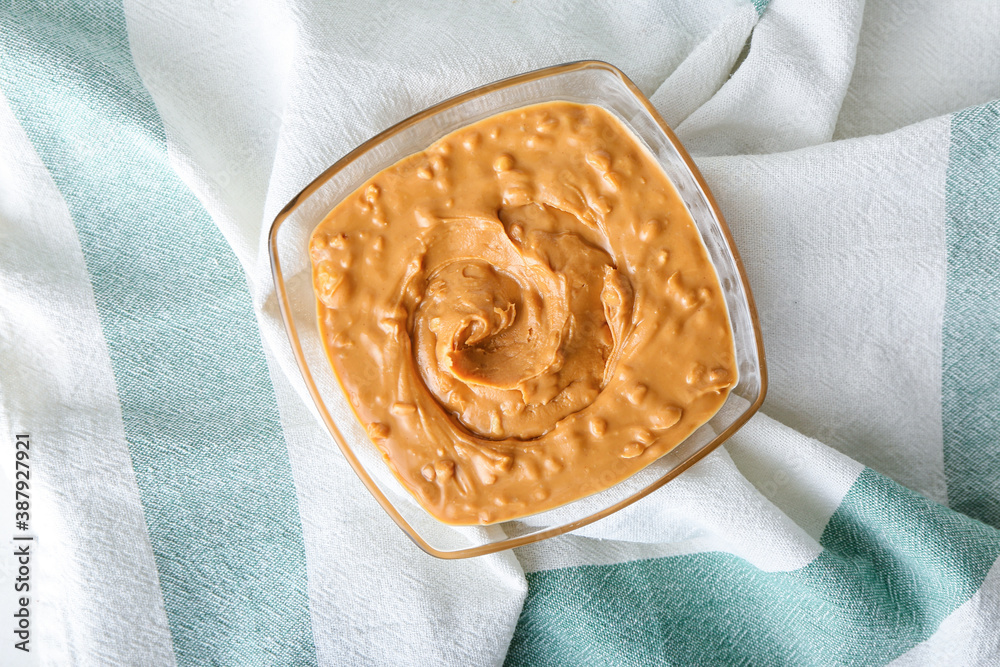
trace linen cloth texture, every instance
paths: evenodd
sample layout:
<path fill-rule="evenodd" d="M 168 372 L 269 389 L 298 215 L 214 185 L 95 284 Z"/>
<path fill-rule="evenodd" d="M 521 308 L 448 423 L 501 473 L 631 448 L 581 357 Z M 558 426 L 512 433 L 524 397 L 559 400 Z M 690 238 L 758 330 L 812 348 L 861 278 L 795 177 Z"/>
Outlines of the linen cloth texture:
<path fill-rule="evenodd" d="M 508 3 L 181 0 L 172 4 L 12 0 L 0 10 L 0 434 L 0 498 L 14 498 L 16 434 L 30 435 L 31 515 L 27 529 L 10 524 L 0 532 L 33 537 L 30 652 L 3 634 L 2 664 L 643 665 L 996 665 L 1000 658 L 1000 173 L 1000 6 L 990 2 L 726 0 L 617 3 L 524 0 Z M 729 223 L 748 273 L 763 329 L 771 386 L 761 413 L 717 451 L 659 491 L 613 516 L 565 536 L 498 555 L 442 562 L 419 552 L 368 495 L 321 426 L 309 403 L 276 309 L 264 239 L 277 211 L 321 171 L 377 132 L 450 95 L 520 72 L 579 59 L 603 59 L 623 69 L 649 97 L 695 158 Z M 16 564 L 7 556 L 0 566 L 0 614 L 13 618 Z"/>

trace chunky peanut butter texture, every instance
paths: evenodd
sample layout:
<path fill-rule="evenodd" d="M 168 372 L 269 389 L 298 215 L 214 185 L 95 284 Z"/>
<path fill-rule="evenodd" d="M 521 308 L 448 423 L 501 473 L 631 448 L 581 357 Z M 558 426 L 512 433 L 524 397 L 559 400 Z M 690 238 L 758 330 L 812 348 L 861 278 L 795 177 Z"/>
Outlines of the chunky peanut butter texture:
<path fill-rule="evenodd" d="M 616 484 L 672 449 L 718 411 L 736 380 L 733 339 L 720 285 L 693 221 L 665 173 L 620 121 L 601 107 L 553 101 L 502 113 L 458 130 L 379 173 L 342 201 L 314 231 L 310 244 L 320 328 L 331 363 L 357 415 L 397 478 L 433 516 L 449 524 L 487 524 L 551 509 Z"/>

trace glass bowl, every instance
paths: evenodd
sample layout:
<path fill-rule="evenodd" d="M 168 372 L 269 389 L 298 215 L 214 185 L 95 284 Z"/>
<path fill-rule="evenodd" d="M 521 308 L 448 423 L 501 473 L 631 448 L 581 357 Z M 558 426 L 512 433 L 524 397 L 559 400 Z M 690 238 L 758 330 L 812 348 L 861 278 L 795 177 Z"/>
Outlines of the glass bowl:
<path fill-rule="evenodd" d="M 644 95 L 619 69 L 601 61 L 582 61 L 542 69 L 499 81 L 446 100 L 401 122 L 361 145 L 318 176 L 276 216 L 269 233 L 269 249 L 276 295 L 291 347 L 306 385 L 329 432 L 360 479 L 393 520 L 424 551 L 439 558 L 460 558 L 487 554 L 559 535 L 601 519 L 653 492 L 697 462 L 745 424 L 763 402 L 767 384 L 764 355 L 758 319 L 744 269 L 724 219 L 693 161 Z M 516 520 L 485 526 L 452 526 L 440 522 L 425 511 L 397 481 L 359 423 L 328 362 L 319 333 L 308 244 L 311 233 L 337 203 L 374 174 L 465 125 L 514 108 L 557 100 L 599 105 L 616 115 L 654 156 L 673 183 L 698 228 L 723 290 L 734 336 L 738 381 L 721 409 L 710 420 L 667 454 L 617 485 L 554 509 Z"/>

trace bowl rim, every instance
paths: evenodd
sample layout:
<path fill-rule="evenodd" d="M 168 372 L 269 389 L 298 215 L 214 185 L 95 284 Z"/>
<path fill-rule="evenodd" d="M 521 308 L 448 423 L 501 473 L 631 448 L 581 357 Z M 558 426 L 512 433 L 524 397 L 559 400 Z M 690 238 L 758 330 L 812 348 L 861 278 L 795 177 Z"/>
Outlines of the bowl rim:
<path fill-rule="evenodd" d="M 529 544 L 564 534 L 602 519 L 651 494 L 692 466 L 718 447 L 743 426 L 758 411 L 766 396 L 768 385 L 767 369 L 759 318 L 745 268 L 729 228 L 705 180 L 687 151 L 645 95 L 619 68 L 601 60 L 580 60 L 538 69 L 492 82 L 449 98 L 418 112 L 395 124 L 359 145 L 322 172 L 289 201 L 276 216 L 268 231 L 268 251 L 279 310 L 299 370 L 321 418 L 354 472 L 388 515 L 419 548 L 429 555 L 443 559 L 459 559 L 489 554 Z M 601 69 L 616 75 L 651 116 L 676 150 L 695 179 L 717 220 L 729 251 L 733 257 L 748 305 L 759 364 L 760 390 L 756 400 L 730 425 L 709 442 L 654 482 L 626 498 L 590 515 L 559 526 L 478 546 L 450 551 L 437 549 L 430 545 L 411 526 L 374 482 L 350 447 L 326 407 L 313 378 L 302 350 L 281 271 L 277 239 L 278 230 L 295 209 L 334 176 L 360 156 L 392 136 L 438 113 L 493 91 L 583 69 Z"/>

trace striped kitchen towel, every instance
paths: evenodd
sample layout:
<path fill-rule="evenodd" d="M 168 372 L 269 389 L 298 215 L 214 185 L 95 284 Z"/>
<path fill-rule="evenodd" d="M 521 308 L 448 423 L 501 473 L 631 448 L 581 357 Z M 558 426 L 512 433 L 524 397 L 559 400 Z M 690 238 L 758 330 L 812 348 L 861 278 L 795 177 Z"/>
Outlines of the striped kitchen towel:
<path fill-rule="evenodd" d="M 481 665 L 1000 665 L 1000 100 L 1000 4 L 893 0 L 738 0 L 615 2 L 556 0 L 474 3 L 299 0 L 123 1 L 8 0 L 0 6 L 0 500 L 0 534 L 8 546 L 0 560 L 0 663 L 7 665 Z M 500 554 L 454 562 L 435 560 L 413 547 L 365 491 L 311 412 L 277 313 L 264 241 L 269 223 L 288 200 L 325 167 L 379 130 L 447 96 L 518 72 L 582 58 L 608 60 L 634 78 L 696 158 L 734 232 L 757 300 L 770 367 L 770 393 L 761 413 L 725 445 L 668 486 L 613 516 L 566 536 Z"/>

